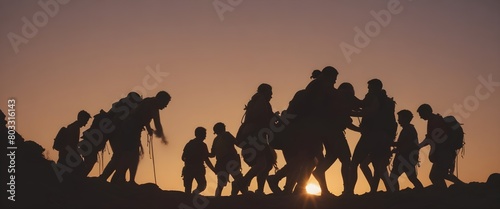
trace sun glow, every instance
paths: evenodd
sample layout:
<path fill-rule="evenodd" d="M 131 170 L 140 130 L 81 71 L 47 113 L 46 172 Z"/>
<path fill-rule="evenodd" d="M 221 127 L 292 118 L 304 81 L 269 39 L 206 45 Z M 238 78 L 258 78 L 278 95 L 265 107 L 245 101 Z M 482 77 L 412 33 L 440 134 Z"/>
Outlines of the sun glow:
<path fill-rule="evenodd" d="M 321 188 L 316 184 L 309 183 L 306 187 L 306 190 L 308 194 L 316 195 L 320 195 L 321 193 Z"/>

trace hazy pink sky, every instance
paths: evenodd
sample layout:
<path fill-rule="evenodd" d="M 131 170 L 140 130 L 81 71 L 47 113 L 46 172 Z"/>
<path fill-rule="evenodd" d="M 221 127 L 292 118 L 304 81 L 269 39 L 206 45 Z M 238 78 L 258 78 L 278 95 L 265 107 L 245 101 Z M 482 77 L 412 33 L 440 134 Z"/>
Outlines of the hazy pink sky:
<path fill-rule="evenodd" d="M 57 152 L 51 149 L 53 140 L 59 128 L 74 121 L 79 110 L 84 109 L 94 115 L 101 109 L 108 110 L 115 101 L 132 90 L 142 86 L 145 79 L 149 88 L 140 92 L 146 97 L 153 96 L 160 90 L 167 90 L 173 97 L 171 104 L 160 114 L 170 143 L 166 146 L 155 144 L 158 184 L 163 190 L 183 190 L 181 177 L 182 162 L 180 158 L 183 146 L 191 139 L 197 126 L 205 126 L 209 131 L 216 122 L 224 122 L 232 133 L 236 134 L 245 105 L 260 83 L 266 82 L 273 86 L 274 94 L 271 102 L 276 112 L 286 108 L 294 93 L 307 85 L 311 71 L 331 64 L 340 71 L 337 85 L 343 82 L 352 82 L 360 99 L 367 92 L 366 83 L 371 78 L 381 78 L 387 91 L 397 102 L 397 110 L 408 109 L 414 112 L 421 103 L 430 103 L 438 113 L 450 112 L 460 118 L 466 133 L 466 155 L 459 163 L 460 177 L 465 181 L 485 181 L 489 174 L 500 171 L 500 128 L 500 83 L 500 2 L 495 0 L 399 1 L 380 0 L 376 1 L 308 1 L 290 0 L 272 1 L 240 0 L 219 16 L 213 2 L 229 2 L 225 0 L 132 1 L 74 1 L 49 7 L 50 15 L 37 3 L 54 1 L 21 1 L 7 0 L 0 3 L 0 65 L 2 110 L 7 110 L 7 99 L 16 98 L 17 129 L 25 138 L 33 140 L 45 147 L 51 159 L 57 160 Z M 338 195 L 342 191 L 339 162 L 328 170 L 327 177 L 332 192 Z M 153 182 L 151 159 L 146 155 L 141 162 L 138 175 L 138 183 Z M 419 177 L 425 185 L 429 185 L 428 173 L 431 165 L 427 158 L 428 149 L 421 150 Z M 216 184 L 215 175 L 210 173 L 207 177 L 209 186 L 204 194 L 213 195 Z M 425 132 L 425 122 L 416 116 L 413 121 L 422 140 Z M 352 151 L 359 138 L 359 134 L 347 131 L 347 137 Z M 358 48 L 356 53 L 346 56 L 340 47 L 342 43 Z M 362 193 L 369 191 L 365 180 L 361 177 L 355 192 Z M 372 14 L 390 13 L 390 19 L 383 15 L 383 26 Z M 151 75 L 148 66 L 161 72 L 157 81 Z M 368 39 L 360 41 L 356 28 L 368 34 Z M 25 26 L 33 23 L 34 16 L 37 31 L 28 31 Z M 211 147 L 214 136 L 209 132 L 206 143 Z M 402 187 L 410 186 L 407 177 L 402 176 Z M 280 154 L 279 167 L 285 163 Z M 97 165 L 91 175 L 98 175 Z M 463 105 L 463 111 L 454 108 L 458 105 Z M 489 80 L 491 84 L 486 88 L 483 83 Z M 105 153 L 106 163 L 111 157 Z"/>

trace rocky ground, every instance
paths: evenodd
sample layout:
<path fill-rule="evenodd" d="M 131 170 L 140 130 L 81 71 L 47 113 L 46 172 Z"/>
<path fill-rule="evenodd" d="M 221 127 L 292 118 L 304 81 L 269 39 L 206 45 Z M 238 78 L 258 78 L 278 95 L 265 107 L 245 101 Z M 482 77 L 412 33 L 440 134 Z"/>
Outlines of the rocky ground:
<path fill-rule="evenodd" d="M 356 195 L 349 197 L 324 197 L 309 195 L 250 195 L 230 197 L 208 197 L 193 195 L 187 195 L 178 191 L 163 191 L 153 184 L 133 185 L 117 185 L 100 181 L 95 178 L 88 178 L 86 183 L 74 188 L 55 187 L 34 189 L 23 197 L 20 196 L 14 207 L 19 208 L 152 208 L 178 208 L 185 209 L 218 208 L 256 208 L 260 209 L 277 208 L 397 208 L 500 208 L 500 174 L 495 174 L 485 183 L 474 182 L 464 185 L 452 185 L 449 189 L 438 191 L 429 187 L 419 191 L 407 189 L 397 193 L 380 192 L 373 194 Z"/>

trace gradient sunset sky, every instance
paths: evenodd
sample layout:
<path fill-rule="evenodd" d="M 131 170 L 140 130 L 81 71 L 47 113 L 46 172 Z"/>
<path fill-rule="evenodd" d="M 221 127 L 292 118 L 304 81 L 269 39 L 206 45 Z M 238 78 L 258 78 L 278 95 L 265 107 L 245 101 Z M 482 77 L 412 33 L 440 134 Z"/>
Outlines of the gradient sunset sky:
<path fill-rule="evenodd" d="M 260 83 L 272 84 L 274 93 L 271 103 L 274 111 L 284 111 L 296 91 L 306 87 L 311 71 L 331 65 L 340 71 L 336 86 L 343 82 L 353 83 L 358 98 L 363 98 L 367 91 L 367 80 L 379 77 L 387 91 L 397 102 L 396 110 L 409 109 L 416 115 L 413 120 L 422 141 L 427 124 L 417 116 L 416 109 L 421 103 L 429 103 L 437 113 L 457 115 L 466 132 L 466 156 L 459 161 L 459 177 L 466 182 L 478 181 L 484 182 L 491 173 L 500 172 L 500 50 L 500 0 L 470 0 L 383 0 L 371 1 L 349 0 L 332 1 L 326 0 L 251 0 L 101 1 L 62 1 L 45 9 L 39 3 L 56 1 L 26 1 L 4 0 L 0 2 L 0 98 L 1 108 L 5 113 L 8 99 L 16 98 L 17 129 L 24 138 L 35 141 L 44 146 L 50 159 L 57 160 L 57 151 L 52 150 L 52 142 L 59 128 L 74 121 L 78 111 L 84 109 L 94 115 L 101 109 L 108 110 L 114 102 L 134 89 L 147 98 L 164 89 L 172 95 L 172 101 L 166 109 L 160 112 L 165 131 L 170 143 L 166 146 L 155 140 L 155 148 L 158 184 L 164 190 L 183 190 L 181 175 L 182 166 L 181 155 L 184 145 L 194 137 L 194 128 L 204 126 L 208 131 L 206 142 L 210 148 L 214 137 L 211 130 L 216 121 L 226 123 L 228 130 L 235 135 L 240 123 L 244 107 Z M 326 173 L 331 192 L 337 195 L 343 190 L 338 161 Z M 137 183 L 153 182 L 152 162 L 147 153 L 140 162 Z M 421 150 L 419 178 L 425 186 L 430 184 L 428 176 L 431 164 L 427 159 L 428 147 Z M 213 195 L 216 185 L 216 176 L 208 171 L 208 189 L 202 194 Z M 361 194 L 369 190 L 364 178 L 360 176 L 355 192 Z M 359 138 L 359 134 L 348 131 L 347 138 L 352 151 Z M 400 179 L 402 188 L 412 185 L 404 175 Z M 285 164 L 279 150 L 279 168 Z M 97 165 L 90 175 L 98 176 Z M 111 157 L 106 151 L 105 162 Z M 255 181 L 249 189 L 255 189 Z M 143 135 L 143 146 L 147 144 Z"/>

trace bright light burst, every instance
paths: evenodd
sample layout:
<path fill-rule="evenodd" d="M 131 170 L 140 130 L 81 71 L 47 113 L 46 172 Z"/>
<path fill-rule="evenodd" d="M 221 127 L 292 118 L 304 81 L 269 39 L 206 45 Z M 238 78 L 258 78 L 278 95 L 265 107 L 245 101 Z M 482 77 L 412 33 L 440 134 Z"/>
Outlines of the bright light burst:
<path fill-rule="evenodd" d="M 310 183 L 306 186 L 306 190 L 308 194 L 316 195 L 320 195 L 321 193 L 321 188 L 316 184 Z"/>

